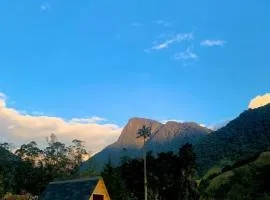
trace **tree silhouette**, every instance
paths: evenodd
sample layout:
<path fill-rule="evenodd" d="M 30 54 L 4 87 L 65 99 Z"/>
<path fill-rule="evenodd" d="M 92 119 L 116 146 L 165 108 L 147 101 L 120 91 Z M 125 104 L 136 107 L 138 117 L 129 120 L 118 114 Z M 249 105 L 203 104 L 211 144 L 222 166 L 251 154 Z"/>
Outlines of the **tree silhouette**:
<path fill-rule="evenodd" d="M 144 158 L 144 188 L 145 196 L 145 200 L 147 200 L 147 168 L 146 164 L 147 166 L 146 159 L 146 150 L 147 152 L 146 148 L 145 143 L 148 137 L 149 138 L 151 134 L 151 126 L 149 126 L 143 125 L 142 128 L 139 129 L 137 133 L 137 138 L 143 138 L 144 144 L 143 142 Z"/>

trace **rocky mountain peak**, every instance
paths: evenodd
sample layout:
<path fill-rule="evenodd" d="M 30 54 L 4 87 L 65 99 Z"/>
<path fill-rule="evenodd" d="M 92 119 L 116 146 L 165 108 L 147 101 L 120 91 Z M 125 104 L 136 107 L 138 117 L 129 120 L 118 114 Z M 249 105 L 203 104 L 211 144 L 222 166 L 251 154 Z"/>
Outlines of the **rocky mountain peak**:
<path fill-rule="evenodd" d="M 135 117 L 137 118 L 131 118 L 128 122 L 128 123 L 124 128 L 117 142 L 116 141 L 116 145 L 121 147 L 122 148 L 130 147 L 133 148 L 141 148 L 143 145 L 143 139 L 141 138 L 137 138 L 137 133 L 140 128 L 142 128 L 143 125 L 150 126 L 152 127 L 152 133 L 154 133 L 160 128 L 162 124 L 154 120 L 147 119 L 143 118 L 139 118 Z"/>

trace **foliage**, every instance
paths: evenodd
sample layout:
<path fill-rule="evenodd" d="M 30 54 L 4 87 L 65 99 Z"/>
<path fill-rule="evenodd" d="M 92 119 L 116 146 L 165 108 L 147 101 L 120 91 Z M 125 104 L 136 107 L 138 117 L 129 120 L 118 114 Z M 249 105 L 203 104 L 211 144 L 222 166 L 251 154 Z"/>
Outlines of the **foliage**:
<path fill-rule="evenodd" d="M 0 197 L 4 195 L 5 193 L 5 191 L 3 179 L 2 174 L 0 177 Z"/>
<path fill-rule="evenodd" d="M 260 152 L 265 151 L 270 147 L 270 104 L 256 109 L 244 111 L 240 116 L 233 120 L 224 127 L 216 131 L 211 133 L 200 141 L 195 147 L 194 150 L 197 156 L 197 162 L 199 166 L 199 171 L 201 175 L 212 167 L 216 165 L 223 167 L 238 160 L 244 160 L 255 154 Z"/>
<path fill-rule="evenodd" d="M 195 159 L 195 155 L 192 149 L 192 144 L 186 144 L 180 149 L 178 154 L 174 154 L 173 152 L 161 153 L 156 157 L 152 156 L 151 151 L 147 155 L 148 171 L 147 175 L 148 181 L 148 199 L 152 200 L 189 199 L 198 199 L 198 192 L 196 188 L 196 183 L 193 178 L 194 178 L 196 169 Z M 144 199 L 143 160 L 141 159 L 129 159 L 120 166 L 114 168 L 109 161 L 102 173 L 110 194 L 114 196 L 112 199 L 118 200 L 127 198 L 127 193 L 129 199 Z M 126 191 L 122 197 L 117 197 L 118 191 Z"/>
<path fill-rule="evenodd" d="M 139 129 L 137 133 L 138 134 L 137 138 L 143 137 L 145 141 L 149 136 L 150 138 L 151 132 L 151 126 L 149 126 L 143 125 L 142 128 Z"/>
<path fill-rule="evenodd" d="M 13 194 L 19 194 L 27 192 L 36 195 L 41 193 L 49 182 L 56 180 L 77 177 L 79 168 L 82 163 L 83 156 L 87 154 L 83 141 L 77 140 L 73 140 L 72 145 L 68 146 L 58 141 L 56 136 L 53 133 L 47 140 L 47 147 L 44 149 L 40 149 L 36 142 L 32 141 L 27 144 L 23 144 L 15 153 L 18 159 L 14 159 L 15 156 L 9 152 L 5 152 L 4 156 L 0 157 L 6 161 L 10 161 L 9 165 L 0 165 L 0 198 L 9 192 Z M 2 146 L 8 147 L 4 143 Z M 13 159 L 9 159 L 11 156 Z"/>
<path fill-rule="evenodd" d="M 118 169 L 113 167 L 111 161 L 109 161 L 105 166 L 101 174 L 106 184 L 107 189 L 109 192 L 111 199 L 118 200 L 128 200 L 128 192 L 123 181 L 120 176 Z"/>
<path fill-rule="evenodd" d="M 270 173 L 270 152 L 264 152 L 258 156 L 256 155 L 249 158 L 244 161 L 237 162 L 231 170 L 223 172 L 211 179 L 210 176 L 207 180 L 202 180 L 200 184 L 201 194 L 201 199 L 209 199 L 210 197 L 216 199 L 266 199 L 270 194 L 270 183 L 269 179 Z M 240 166 L 239 167 L 239 163 L 246 163 Z M 257 156 L 257 159 L 253 159 Z"/>
<path fill-rule="evenodd" d="M 10 143 L 6 142 L 3 143 L 2 144 L 1 142 L 0 147 L 8 151 L 11 151 L 13 147 L 14 146 Z"/>

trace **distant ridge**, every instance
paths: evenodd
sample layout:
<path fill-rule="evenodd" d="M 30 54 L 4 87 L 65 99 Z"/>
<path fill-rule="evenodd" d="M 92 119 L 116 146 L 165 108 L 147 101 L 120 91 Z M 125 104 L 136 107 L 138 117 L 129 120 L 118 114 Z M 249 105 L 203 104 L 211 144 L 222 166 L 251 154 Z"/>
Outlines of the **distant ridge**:
<path fill-rule="evenodd" d="M 100 170 L 109 159 L 110 159 L 115 166 L 120 163 L 121 158 L 126 157 L 133 158 L 140 157 L 142 154 L 143 143 L 141 139 L 136 138 L 136 134 L 139 128 L 145 125 L 152 125 L 152 134 L 146 144 L 147 150 L 155 153 L 171 151 L 176 151 L 184 144 L 188 142 L 194 144 L 194 150 L 197 156 L 197 161 L 200 173 L 204 172 L 215 165 L 218 166 L 223 167 L 238 160 L 244 159 L 253 155 L 256 153 L 265 151 L 270 148 L 270 104 L 267 105 L 254 109 L 249 109 L 240 114 L 236 119 L 232 120 L 225 126 L 216 131 L 212 131 L 193 122 L 180 123 L 171 121 L 163 124 L 154 120 L 139 118 L 134 118 L 130 119 L 116 142 L 108 146 L 89 160 L 83 164 L 81 169 L 84 170 L 88 168 L 91 163 L 95 163 L 94 167 Z"/>
<path fill-rule="evenodd" d="M 152 134 L 146 143 L 148 151 L 152 151 L 155 153 L 166 151 L 178 151 L 179 148 L 187 142 L 194 144 L 198 142 L 202 137 L 210 133 L 211 130 L 201 126 L 196 123 L 192 122 L 181 123 L 177 122 L 172 122 L 170 121 L 165 124 L 159 122 L 154 120 L 136 117 L 129 120 L 127 124 L 124 128 L 120 136 L 116 142 L 108 146 L 94 156 L 88 161 L 84 163 L 81 169 L 83 170 L 87 169 L 89 165 L 93 164 L 100 170 L 109 159 L 116 165 L 120 163 L 121 158 L 126 157 L 133 158 L 141 156 L 142 152 L 141 150 L 143 146 L 143 138 L 137 138 L 137 131 L 144 125 L 152 127 Z"/>

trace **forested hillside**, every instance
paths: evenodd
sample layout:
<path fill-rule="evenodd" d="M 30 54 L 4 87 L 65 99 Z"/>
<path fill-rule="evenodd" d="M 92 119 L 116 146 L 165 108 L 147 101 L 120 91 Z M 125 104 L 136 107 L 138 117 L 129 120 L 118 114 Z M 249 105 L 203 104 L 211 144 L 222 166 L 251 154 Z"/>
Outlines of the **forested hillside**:
<path fill-rule="evenodd" d="M 256 153 L 264 151 L 270 147 L 270 104 L 266 105 L 266 106 L 255 109 L 250 109 L 244 112 L 225 126 L 217 131 L 213 132 L 201 140 L 195 147 L 195 152 L 197 156 L 197 162 L 199 166 L 200 172 L 204 172 L 208 169 L 215 165 L 222 166 L 233 163 L 237 160 L 248 158 Z"/>
<path fill-rule="evenodd" d="M 270 152 L 268 151 L 252 157 L 248 159 L 236 162 L 233 166 L 228 166 L 223 169 L 221 173 L 214 174 L 206 180 L 202 180 L 200 184 L 201 195 L 201 199 L 243 199 L 247 200 L 258 199 L 270 199 Z"/>

